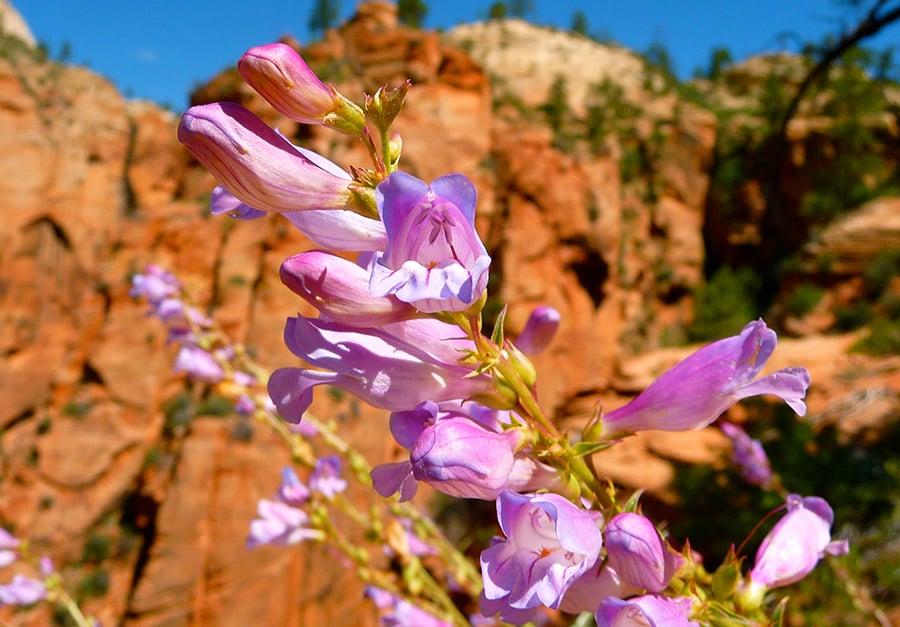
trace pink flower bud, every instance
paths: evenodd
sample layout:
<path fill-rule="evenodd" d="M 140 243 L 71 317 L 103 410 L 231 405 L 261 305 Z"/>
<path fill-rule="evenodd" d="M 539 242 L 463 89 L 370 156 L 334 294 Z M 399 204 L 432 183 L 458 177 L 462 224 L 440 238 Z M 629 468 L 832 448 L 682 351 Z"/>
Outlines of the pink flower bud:
<path fill-rule="evenodd" d="M 333 90 L 319 79 L 306 63 L 297 51 L 290 46 L 281 42 L 250 48 L 238 61 L 237 68 L 244 80 L 280 113 L 298 122 L 309 124 L 321 124 L 323 117 L 335 109 L 335 99 Z"/>
<path fill-rule="evenodd" d="M 515 451 L 523 442 L 523 435 L 519 431 L 492 432 L 466 417 L 456 417 L 439 420 L 424 429 L 411 451 L 410 461 L 415 478 L 426 482 L 445 493 L 458 498 L 495 499 L 506 486 L 515 463 Z"/>
<path fill-rule="evenodd" d="M 644 627 L 648 626 L 657 627 L 699 627 L 700 623 L 689 620 L 692 605 L 690 597 L 678 597 L 674 598 L 652 595 L 647 595 L 626 600 L 615 598 L 603 599 L 595 615 L 596 622 L 598 627 Z"/>
<path fill-rule="evenodd" d="M 365 115 L 361 109 L 336 92 L 334 88 L 322 82 L 292 47 L 281 42 L 251 48 L 243 55 L 237 65 L 239 73 L 250 86 L 262 96 L 280 113 L 296 121 L 307 124 L 324 124 L 346 133 L 355 135 L 361 133 L 365 125 Z"/>
<path fill-rule="evenodd" d="M 178 138 L 188 149 L 237 199 L 255 209 L 279 213 L 304 210 L 349 208 L 351 195 L 349 190 L 350 176 L 342 177 L 316 163 L 252 113 L 239 105 L 227 101 L 192 107 L 182 116 L 178 129 Z"/>

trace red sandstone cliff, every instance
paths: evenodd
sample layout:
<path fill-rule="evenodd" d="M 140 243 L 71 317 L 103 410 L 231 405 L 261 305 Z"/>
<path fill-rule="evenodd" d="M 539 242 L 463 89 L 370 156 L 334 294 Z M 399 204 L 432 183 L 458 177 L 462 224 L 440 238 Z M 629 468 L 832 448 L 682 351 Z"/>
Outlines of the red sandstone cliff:
<path fill-rule="evenodd" d="M 245 551 L 244 538 L 258 498 L 270 496 L 288 454 L 261 425 L 248 439 L 237 418 L 206 415 L 181 423 L 170 402 L 185 393 L 183 381 L 170 372 L 173 354 L 162 330 L 128 294 L 130 275 L 152 261 L 176 272 L 200 305 L 207 306 L 235 339 L 255 349 L 262 364 L 274 368 L 294 361 L 281 342 L 283 319 L 304 306 L 276 279 L 280 259 L 309 245 L 278 217 L 238 224 L 206 214 L 205 199 L 214 182 L 176 143 L 174 116 L 148 103 L 125 101 L 108 82 L 85 69 L 42 62 L 21 54 L 0 60 L 0 388 L 0 520 L 53 556 L 75 587 L 92 578 L 107 577 L 106 593 L 85 603 L 105 624 L 147 625 L 226 624 L 372 624 L 372 611 L 361 604 L 355 578 L 316 546 Z M 305 51 L 312 64 L 334 61 L 334 81 L 348 96 L 410 76 L 415 81 L 400 121 L 406 169 L 427 180 L 452 170 L 467 173 L 480 188 L 479 225 L 503 280 L 497 298 L 510 304 L 509 329 L 518 330 L 535 304 L 551 304 L 563 313 L 562 331 L 550 351 L 538 359 L 541 398 L 560 420 L 577 429 L 599 401 L 615 406 L 690 349 L 680 347 L 633 356 L 691 320 L 691 288 L 702 280 L 704 205 L 716 128 L 714 116 L 671 95 L 656 101 L 630 78 L 623 80 L 634 99 L 646 101 L 636 125 L 638 136 L 657 142 L 652 195 L 645 180 L 623 181 L 622 147 L 614 142 L 601 153 L 559 151 L 546 124 L 508 106 L 495 107 L 488 58 L 478 59 L 432 33 L 403 28 L 386 3 L 370 3 L 350 22 Z M 812 420 L 840 420 L 855 434 L 897 416 L 898 362 L 847 354 L 853 336 L 811 336 L 781 343 L 773 367 L 803 363 L 814 375 L 809 400 Z M 682 434 L 646 434 L 597 459 L 597 466 L 626 485 L 644 485 L 665 501 L 672 459 L 708 463 L 718 458 L 725 443 L 716 430 Z M 364 163 L 361 149 L 317 129 L 301 129 L 274 114 L 230 73 L 194 94 L 195 102 L 224 98 L 239 100 L 280 128 L 340 163 Z M 326 409 L 344 422 L 347 436 L 376 463 L 392 455 L 386 422 L 376 411 L 354 418 L 347 403 Z M 822 239 L 822 246 L 864 255 L 854 237 L 896 237 L 896 225 L 872 219 Z M 632 69 L 631 54 L 580 41 L 617 66 Z M 22 626 L 46 624 L 47 613 L 39 610 L 0 616 Z M 539 29 L 511 21 L 508 32 L 541 37 Z M 85 553 L 90 543 L 108 546 L 103 559 Z M 554 78 L 532 73 L 546 89 Z M 528 83 L 513 88 L 538 94 Z M 548 46 L 562 34 L 546 34 Z"/>

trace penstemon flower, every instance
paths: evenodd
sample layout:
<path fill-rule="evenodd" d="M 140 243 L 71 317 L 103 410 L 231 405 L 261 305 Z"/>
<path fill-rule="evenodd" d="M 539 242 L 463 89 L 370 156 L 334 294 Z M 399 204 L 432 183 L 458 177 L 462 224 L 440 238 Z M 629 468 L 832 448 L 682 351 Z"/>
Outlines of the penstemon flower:
<path fill-rule="evenodd" d="M 733 464 L 739 468 L 742 477 L 749 483 L 767 489 L 771 487 L 773 479 L 773 472 L 767 455 L 760 441 L 752 438 L 740 427 L 732 423 L 724 422 L 720 425 L 721 430 L 731 439 L 733 445 L 732 460 Z"/>
<path fill-rule="evenodd" d="M 373 294 L 380 296 L 391 294 L 425 312 L 462 311 L 474 304 L 484 293 L 487 283 L 490 259 L 474 227 L 476 192 L 474 185 L 462 174 L 445 175 L 429 184 L 402 172 L 395 172 L 376 187 L 376 202 L 388 235 L 387 250 L 372 259 L 370 288 Z"/>
<path fill-rule="evenodd" d="M 368 272 L 358 265 L 345 259 L 324 251 L 307 251 L 288 258 L 282 263 L 280 271 L 281 280 L 285 285 L 317 309 L 324 318 L 352 327 L 368 328 L 415 318 L 421 315 L 415 308 L 393 296 L 376 297 L 371 294 L 368 288 Z"/>
<path fill-rule="evenodd" d="M 281 214 L 316 245 L 330 250 L 349 251 L 366 251 L 383 250 L 386 244 L 386 234 L 382 222 L 352 212 L 338 209 L 307 209 L 285 212 Z M 256 209 L 240 201 L 223 186 L 219 184 L 211 193 L 210 210 L 212 214 L 226 214 L 237 219 L 254 219 L 266 216 L 267 212 Z M 332 171 L 336 176 L 343 177 L 345 173 L 326 160 L 320 158 L 315 163 L 327 171 Z M 296 148 L 310 160 L 317 157 L 316 153 L 300 148 Z"/>
<path fill-rule="evenodd" d="M 454 497 L 493 500 L 503 491 L 520 491 L 551 487 L 557 482 L 558 477 L 554 470 L 532 459 L 524 449 L 524 434 L 517 430 L 499 431 L 483 425 L 465 412 L 479 413 L 476 404 L 467 404 L 448 411 L 429 401 L 410 411 L 393 412 L 391 416 L 391 431 L 398 443 L 410 450 L 410 461 L 396 464 L 385 464 L 372 470 L 374 489 L 385 497 L 400 491 L 401 500 L 409 500 L 416 492 L 416 483 L 409 478 L 427 483 L 439 491 Z"/>
<path fill-rule="evenodd" d="M 285 330 L 285 340 L 290 351 L 314 365 L 328 370 L 282 368 L 272 373 L 268 386 L 270 394 L 280 414 L 291 422 L 298 422 L 312 401 L 312 387 L 324 384 L 334 385 L 351 393 L 375 407 L 392 410 L 411 409 L 424 400 L 446 401 L 494 394 L 494 382 L 487 375 L 474 375 L 473 370 L 458 363 L 459 355 L 440 340 L 441 336 L 424 336 L 409 322 L 386 325 L 381 328 L 358 329 L 328 321 L 298 317 L 289 318 Z M 445 325 L 429 325 L 437 332 Z"/>
<path fill-rule="evenodd" d="M 703 347 L 666 372 L 631 402 L 594 420 L 575 436 L 562 432 L 539 404 L 537 372 L 528 357 L 548 349 L 561 323 L 559 312 L 549 307 L 536 307 L 518 338 L 506 334 L 503 309 L 489 337 L 481 329 L 491 259 L 475 228 L 476 188 L 464 174 L 447 174 L 427 183 L 399 169 L 403 140 L 390 128 L 412 86 L 382 87 L 358 106 L 318 78 L 293 47 L 273 44 L 248 49 L 237 66 L 242 77 L 280 113 L 300 123 L 321 125 L 355 137 L 368 152 L 372 169 L 350 165 L 347 170 L 290 141 L 238 104 L 218 103 L 189 108 L 179 124 L 178 137 L 220 182 L 211 197 L 211 211 L 245 220 L 280 213 L 320 248 L 291 254 L 280 266 L 281 282 L 315 309 L 318 317 L 290 316 L 285 326 L 285 344 L 304 365 L 279 368 L 267 378 L 268 403 L 254 394 L 260 371 L 237 364 L 237 352 L 224 346 L 211 321 L 183 302 L 178 281 L 157 267 L 134 279 L 133 294 L 145 296 L 181 349 L 175 368 L 234 393 L 239 412 L 270 419 L 311 473 L 306 484 L 287 469 L 276 497 L 259 501 L 257 518 L 251 523 L 248 547 L 316 540 L 331 543 L 363 579 L 385 625 L 466 625 L 468 620 L 419 558 L 447 558 L 447 581 L 463 581 L 472 567 L 420 518 L 403 518 L 420 481 L 452 497 L 495 500 L 501 532 L 480 555 L 481 583 L 465 590 L 482 612 L 471 624 L 491 624 L 496 618 L 516 625 L 540 619 L 542 608 L 593 614 L 598 625 L 693 626 L 746 612 L 748 621 L 762 624 L 765 592 L 806 576 L 824 554 L 846 551 L 846 543 L 831 541 L 832 512 L 823 499 L 788 496 L 788 512 L 761 545 L 753 570 L 741 577 L 739 556 L 732 555 L 710 584 L 697 553 L 675 554 L 650 519 L 634 512 L 638 497 L 626 500 L 586 461 L 624 436 L 646 429 L 685 430 L 708 426 L 741 398 L 774 394 L 803 416 L 810 374 L 803 368 L 789 368 L 757 378 L 775 347 L 776 335 L 761 319 L 748 324 L 739 334 Z M 306 414 L 316 385 L 332 385 L 373 406 L 391 411 L 390 431 L 409 458 L 372 469 L 327 426 Z M 401 502 L 386 505 L 392 522 L 371 521 L 339 494 L 348 486 L 342 467 L 386 497 L 398 494 Z M 388 553 L 400 573 L 375 568 L 365 551 L 347 545 L 347 537 L 333 528 L 329 507 L 340 508 Z M 735 458 L 750 481 L 769 487 L 773 475 L 760 445 L 740 430 L 722 425 L 735 444 Z M 338 454 L 319 457 L 295 436 L 307 423 Z M 0 545 L 0 559 L 14 559 L 16 547 Z M 335 253 L 360 253 L 351 260 Z"/>
<path fill-rule="evenodd" d="M 557 608 L 570 587 L 597 562 L 602 544 L 602 538 L 599 527 L 602 517 L 598 512 L 581 509 L 563 497 L 553 493 L 530 495 L 502 492 L 497 500 L 497 511 L 499 524 L 506 537 L 494 537 L 490 547 L 482 552 L 480 561 L 485 585 L 481 601 L 482 614 L 489 616 L 499 613 L 502 619 L 520 624 L 519 620 L 528 616 L 519 614 L 522 610 L 532 610 L 541 606 Z M 506 608 L 519 611 L 507 614 Z"/>
<path fill-rule="evenodd" d="M 848 552 L 847 540 L 832 541 L 830 531 L 834 516 L 833 511 L 826 501 L 819 497 L 802 497 L 792 493 L 786 500 L 787 512 L 766 537 L 758 549 L 754 566 L 749 575 L 749 583 L 744 597 L 757 605 L 767 589 L 791 584 L 807 576 L 813 569 L 819 560 L 827 554 L 839 556 Z"/>
<path fill-rule="evenodd" d="M 761 319 L 747 325 L 739 335 L 724 339 L 700 349 L 664 373 L 646 389 L 628 404 L 603 416 L 603 436 L 608 439 L 648 429 L 671 431 L 699 429 L 713 422 L 725 411 L 739 400 L 763 394 L 777 395 L 801 416 L 807 411 L 803 400 L 810 381 L 808 372 L 802 368 L 787 368 L 755 380 L 777 343 L 775 332 L 769 329 Z"/>

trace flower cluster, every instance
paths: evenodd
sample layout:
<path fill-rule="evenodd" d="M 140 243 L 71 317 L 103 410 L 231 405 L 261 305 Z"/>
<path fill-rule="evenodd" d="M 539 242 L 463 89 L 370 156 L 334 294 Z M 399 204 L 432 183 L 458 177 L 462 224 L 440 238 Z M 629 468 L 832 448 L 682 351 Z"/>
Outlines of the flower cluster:
<path fill-rule="evenodd" d="M 55 603 L 71 623 L 80 627 L 100 627 L 99 621 L 84 615 L 77 604 L 63 587 L 61 575 L 56 570 L 51 559 L 46 556 L 37 557 L 33 556 L 28 542 L 16 537 L 4 529 L 0 527 L 0 569 L 15 564 L 22 568 L 27 568 L 37 576 L 30 576 L 19 573 L 14 575 L 8 583 L 0 584 L 0 610 L 4 607 L 27 607 L 43 601 L 49 601 Z"/>
<path fill-rule="evenodd" d="M 739 400 L 762 394 L 776 395 L 802 416 L 809 375 L 804 368 L 789 368 L 758 378 L 776 344 L 776 334 L 761 320 L 750 322 L 739 334 L 705 346 L 666 372 L 631 402 L 597 418 L 577 443 L 558 429 L 536 400 L 536 372 L 528 357 L 548 347 L 561 320 L 553 308 L 539 307 L 515 341 L 506 334 L 502 313 L 489 336 L 481 331 L 491 258 L 475 228 L 477 189 L 465 175 L 451 172 L 428 183 L 399 170 L 402 142 L 390 129 L 411 87 L 379 88 L 360 107 L 317 78 L 296 51 L 281 43 L 250 49 L 237 64 L 242 77 L 280 113 L 301 123 L 325 126 L 360 141 L 372 159 L 372 168 L 343 168 L 292 142 L 237 103 L 215 103 L 192 107 L 182 117 L 177 137 L 220 182 L 212 197 L 212 211 L 250 220 L 270 212 L 283 215 L 319 247 L 285 258 L 280 271 L 282 283 L 317 310 L 317 316 L 288 317 L 284 331 L 285 344 L 304 364 L 279 368 L 268 377 L 268 393 L 279 414 L 292 425 L 308 420 L 315 387 L 324 384 L 344 390 L 374 407 L 390 411 L 390 432 L 409 457 L 371 470 L 372 485 L 381 495 L 411 499 L 421 481 L 452 497 L 495 501 L 500 532 L 481 553 L 480 622 L 496 618 L 515 625 L 538 619 L 544 609 L 592 613 L 598 625 L 698 625 L 717 613 L 756 616 L 762 611 L 765 590 L 797 581 L 826 553 L 841 553 L 847 545 L 830 541 L 831 511 L 821 498 L 788 496 L 788 512 L 763 543 L 752 571 L 725 595 L 704 592 L 705 571 L 688 548 L 678 553 L 633 500 L 620 502 L 607 479 L 597 476 L 585 458 L 642 429 L 685 430 L 707 427 Z M 305 485 L 288 469 L 276 498 L 261 501 L 250 531 L 249 546 L 326 539 L 328 526 L 310 509 L 334 499 L 344 487 L 335 458 L 323 458 Z M 180 303 L 174 278 L 156 269 L 134 281 L 134 291 L 146 297 L 183 349 L 176 366 L 207 382 L 237 377 L 222 346 L 196 341 L 208 319 Z M 388 624 L 445 624 L 461 622 L 453 607 L 434 615 L 414 606 L 417 586 L 398 587 L 387 580 L 368 589 Z M 752 480 L 765 485 L 765 472 L 759 460 Z M 752 446 L 741 457 L 748 468 L 755 452 Z M 395 553 L 411 560 L 411 551 Z"/>

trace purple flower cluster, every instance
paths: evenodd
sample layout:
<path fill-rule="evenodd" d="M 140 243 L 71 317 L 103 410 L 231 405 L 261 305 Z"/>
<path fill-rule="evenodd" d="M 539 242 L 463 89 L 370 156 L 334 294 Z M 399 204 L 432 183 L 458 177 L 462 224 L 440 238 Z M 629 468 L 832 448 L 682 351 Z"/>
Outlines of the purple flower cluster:
<path fill-rule="evenodd" d="M 49 558 L 41 558 L 39 566 L 41 579 L 16 574 L 9 583 L 0 584 L 0 609 L 4 606 L 24 606 L 31 605 L 47 598 L 48 591 L 44 580 L 52 575 L 54 571 L 53 565 Z M 10 565 L 20 559 L 21 553 L 22 541 L 14 536 L 4 529 L 0 527 L 0 568 Z"/>
<path fill-rule="evenodd" d="M 721 430 L 731 439 L 733 445 L 732 456 L 732 462 L 740 471 L 741 475 L 747 482 L 765 489 L 770 488 L 773 480 L 773 472 L 767 455 L 760 441 L 752 438 L 740 427 L 732 423 L 724 422 L 720 425 Z"/>
<path fill-rule="evenodd" d="M 503 316 L 490 339 L 481 335 L 479 315 L 485 301 L 491 258 L 475 230 L 476 188 L 463 174 L 447 174 L 428 183 L 397 169 L 402 143 L 387 132 L 410 86 L 376 93 L 361 109 L 317 78 L 296 51 L 281 43 L 250 49 L 237 64 L 243 78 L 280 113 L 300 123 L 322 125 L 359 139 L 373 157 L 374 170 L 344 169 L 290 141 L 246 109 L 233 103 L 214 103 L 190 108 L 179 123 L 178 138 L 220 182 L 212 196 L 212 211 L 247 220 L 271 213 L 282 214 L 320 248 L 291 255 L 280 267 L 281 282 L 316 309 L 317 315 L 287 318 L 284 343 L 304 365 L 279 368 L 268 379 L 268 393 L 282 418 L 298 425 L 312 402 L 313 388 L 323 384 L 340 388 L 374 407 L 391 411 L 390 432 L 409 458 L 373 469 L 373 485 L 381 495 L 412 499 L 420 481 L 452 497 L 495 500 L 501 534 L 481 554 L 481 614 L 518 625 L 538 618 L 541 608 L 593 613 L 598 625 L 694 625 L 702 604 L 689 595 L 690 585 L 673 586 L 686 559 L 675 553 L 650 519 L 612 503 L 600 509 L 578 496 L 606 490 L 548 418 L 537 408 L 533 367 L 526 358 L 549 346 L 561 321 L 553 308 L 537 308 L 514 344 L 504 337 Z M 802 416 L 809 375 L 804 368 L 789 368 L 757 378 L 776 345 L 775 333 L 760 320 L 749 323 L 740 334 L 705 346 L 673 367 L 628 404 L 606 414 L 584 437 L 588 453 L 642 429 L 685 430 L 707 427 L 741 398 L 773 393 Z M 747 586 L 753 590 L 789 583 L 805 576 L 823 553 L 842 549 L 830 540 L 831 513 L 822 499 L 797 497 L 787 503 L 789 512 L 763 544 Z M 322 537 L 306 513 L 312 502 L 332 499 L 346 487 L 336 458 L 323 458 L 305 485 L 288 469 L 276 499 L 261 501 L 247 544 L 285 544 Z M 189 330 L 203 327 L 204 319 L 183 306 L 170 319 L 162 316 L 163 302 L 178 301 L 179 288 L 171 277 L 155 269 L 135 280 L 134 290 L 147 298 L 160 318 L 184 322 Z M 185 339 L 178 367 L 210 382 L 222 378 L 228 357 Z M 392 593 L 372 587 L 368 593 L 385 612 L 384 624 L 445 624 Z M 736 458 L 754 482 L 765 484 L 772 478 L 763 452 L 747 436 L 734 432 Z M 372 128 L 383 135 L 380 149 L 371 139 Z"/>
<path fill-rule="evenodd" d="M 301 482 L 295 471 L 289 467 L 285 467 L 282 472 L 282 482 L 274 499 L 264 499 L 259 502 L 257 508 L 258 517 L 251 522 L 247 546 L 253 548 L 267 544 L 286 546 L 309 540 L 320 540 L 324 537 L 321 531 L 311 526 L 310 517 L 305 509 L 317 495 L 330 500 L 346 489 L 347 483 L 341 476 L 341 461 L 335 455 L 319 459 L 309 478 L 308 485 Z"/>

